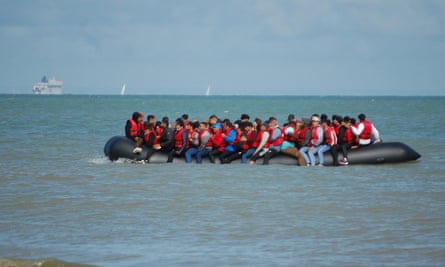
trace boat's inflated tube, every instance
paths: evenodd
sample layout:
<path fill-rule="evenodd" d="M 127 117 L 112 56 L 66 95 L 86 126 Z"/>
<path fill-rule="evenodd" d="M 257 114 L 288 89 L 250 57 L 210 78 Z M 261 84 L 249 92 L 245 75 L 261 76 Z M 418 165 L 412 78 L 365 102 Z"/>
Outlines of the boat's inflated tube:
<path fill-rule="evenodd" d="M 421 155 L 405 144 L 398 142 L 387 142 L 385 143 L 380 143 L 357 149 L 350 150 L 348 156 L 349 164 L 370 164 L 393 163 L 397 163 L 417 160 Z M 146 160 L 147 158 L 147 149 L 144 147 L 142 152 L 138 154 L 133 154 L 134 145 L 135 143 L 131 140 L 123 136 L 115 136 L 108 140 L 104 147 L 104 153 L 110 160 L 114 161 L 123 158 L 137 161 Z M 296 159 L 284 154 L 279 154 L 271 159 L 269 163 L 274 164 L 296 165 L 297 163 Z M 149 160 L 150 163 L 164 163 L 167 161 L 167 157 L 166 153 L 160 152 L 155 152 Z M 324 165 L 328 166 L 333 164 L 333 157 L 329 151 L 324 153 Z M 185 162 L 184 158 L 174 158 L 174 163 L 183 163 Z M 262 160 L 258 159 L 256 164 L 261 164 Z M 339 151 L 339 160 L 342 156 L 341 150 Z M 209 162 L 205 157 L 204 162 Z M 233 162 L 240 162 L 240 160 L 236 160 Z"/>

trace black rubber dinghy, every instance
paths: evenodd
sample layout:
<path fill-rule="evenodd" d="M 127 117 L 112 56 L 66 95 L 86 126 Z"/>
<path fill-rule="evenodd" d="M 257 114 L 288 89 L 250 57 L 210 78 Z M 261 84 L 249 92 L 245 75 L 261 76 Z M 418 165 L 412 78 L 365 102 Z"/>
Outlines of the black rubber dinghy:
<path fill-rule="evenodd" d="M 397 163 L 414 161 L 422 156 L 405 144 L 398 142 L 386 142 L 355 149 L 349 151 L 348 156 L 349 164 L 370 164 Z M 121 158 L 137 161 L 145 160 L 147 156 L 147 149 L 144 147 L 142 152 L 138 154 L 133 154 L 134 145 L 133 141 L 123 136 L 117 136 L 110 138 L 104 147 L 104 153 L 111 161 L 115 161 Z M 297 165 L 296 159 L 284 154 L 280 154 L 270 160 L 269 164 Z M 150 163 L 166 163 L 167 159 L 166 153 L 160 152 L 155 152 L 149 160 Z M 333 157 L 329 151 L 324 153 L 324 165 L 329 166 L 333 165 Z M 185 163 L 185 158 L 174 158 L 173 163 Z M 257 160 L 257 164 L 263 163 L 261 158 Z M 342 159 L 342 154 L 339 150 L 339 159 Z M 208 159 L 204 157 L 203 162 L 208 163 Z M 236 160 L 231 163 L 240 163 L 240 160 Z"/>

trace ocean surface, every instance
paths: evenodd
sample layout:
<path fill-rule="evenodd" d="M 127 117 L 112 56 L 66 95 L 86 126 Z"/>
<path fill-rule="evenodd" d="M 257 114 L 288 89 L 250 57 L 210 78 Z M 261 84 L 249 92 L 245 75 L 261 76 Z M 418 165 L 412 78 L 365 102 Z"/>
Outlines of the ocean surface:
<path fill-rule="evenodd" d="M 77 266 L 84 264 L 99 266 L 445 266 L 445 97 L 309 97 L 287 96 L 266 97 L 244 96 L 77 96 L 0 95 L 0 260 L 0 265 L 8 262 L 13 266 L 31 266 L 37 262 L 46 262 L 48 267 L 64 261 Z M 134 111 L 142 111 L 145 115 L 168 116 L 173 120 L 185 113 L 192 119 L 204 119 L 212 114 L 235 120 L 243 113 L 264 119 L 274 115 L 282 124 L 290 112 L 301 118 L 316 113 L 336 114 L 356 116 L 363 111 L 378 128 L 384 141 L 402 141 L 423 155 L 418 161 L 403 164 L 373 165 L 322 168 L 273 165 L 268 166 L 193 164 L 132 164 L 121 161 L 112 163 L 103 155 L 103 146 L 110 137 L 124 134 L 124 124 Z"/>

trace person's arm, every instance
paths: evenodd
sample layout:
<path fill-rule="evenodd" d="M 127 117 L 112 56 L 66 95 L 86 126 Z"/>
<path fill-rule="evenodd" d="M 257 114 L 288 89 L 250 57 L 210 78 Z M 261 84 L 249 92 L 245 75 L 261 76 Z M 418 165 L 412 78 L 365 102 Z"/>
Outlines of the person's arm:
<path fill-rule="evenodd" d="M 236 131 L 232 129 L 232 131 L 231 129 L 228 136 L 224 136 L 224 142 L 228 143 L 226 144 L 231 144 L 235 141 L 236 135 Z"/>
<path fill-rule="evenodd" d="M 263 149 L 263 148 L 268 141 L 269 140 L 269 136 L 270 136 L 269 132 L 265 131 L 262 136 L 262 138 L 259 145 L 255 151 L 254 154 L 256 154 Z"/>
<path fill-rule="evenodd" d="M 373 143 L 377 143 L 381 141 L 380 139 L 380 135 L 378 130 L 373 126 L 375 125 L 372 125 L 371 138 Z"/>
<path fill-rule="evenodd" d="M 358 126 L 358 127 L 351 126 L 351 129 L 353 133 L 355 136 L 359 136 L 362 132 L 364 129 L 364 124 L 362 123 L 361 122 Z"/>
<path fill-rule="evenodd" d="M 200 139 L 201 143 L 199 149 L 203 149 L 207 147 L 206 146 L 210 138 L 210 134 L 209 132 L 205 132 L 201 137 L 201 141 Z"/>
<path fill-rule="evenodd" d="M 132 137 L 130 133 L 131 125 L 130 121 L 127 120 L 125 128 L 125 133 L 126 137 L 131 139 Z"/>

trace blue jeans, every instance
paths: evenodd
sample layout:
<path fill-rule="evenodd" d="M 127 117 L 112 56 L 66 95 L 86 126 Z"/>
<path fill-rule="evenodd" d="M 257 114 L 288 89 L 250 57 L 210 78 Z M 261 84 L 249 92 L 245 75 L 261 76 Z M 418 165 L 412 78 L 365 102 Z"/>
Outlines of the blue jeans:
<path fill-rule="evenodd" d="M 196 154 L 196 162 L 199 164 L 203 163 L 202 162 L 202 158 L 208 155 L 212 150 L 205 148 L 201 150 L 199 150 Z"/>
<path fill-rule="evenodd" d="M 311 161 L 308 154 L 310 147 L 306 146 L 302 146 L 304 147 L 301 147 L 299 151 L 300 151 L 300 152 L 303 156 L 305 160 L 306 164 L 310 164 L 311 162 Z"/>
<path fill-rule="evenodd" d="M 252 156 L 256 149 L 255 148 L 251 148 L 249 149 L 244 153 L 243 153 L 241 157 L 241 161 L 242 163 L 246 163 L 248 162 L 248 158 L 250 158 Z"/>
<path fill-rule="evenodd" d="M 322 145 L 317 148 L 318 149 L 317 152 L 318 156 L 319 164 L 322 165 L 324 164 L 324 152 L 329 151 L 331 148 L 331 146 L 327 145 Z"/>
<path fill-rule="evenodd" d="M 191 163 L 192 161 L 193 156 L 197 154 L 198 153 L 198 149 L 194 147 L 190 147 L 192 148 L 189 148 L 185 154 L 185 159 L 186 163 Z"/>

